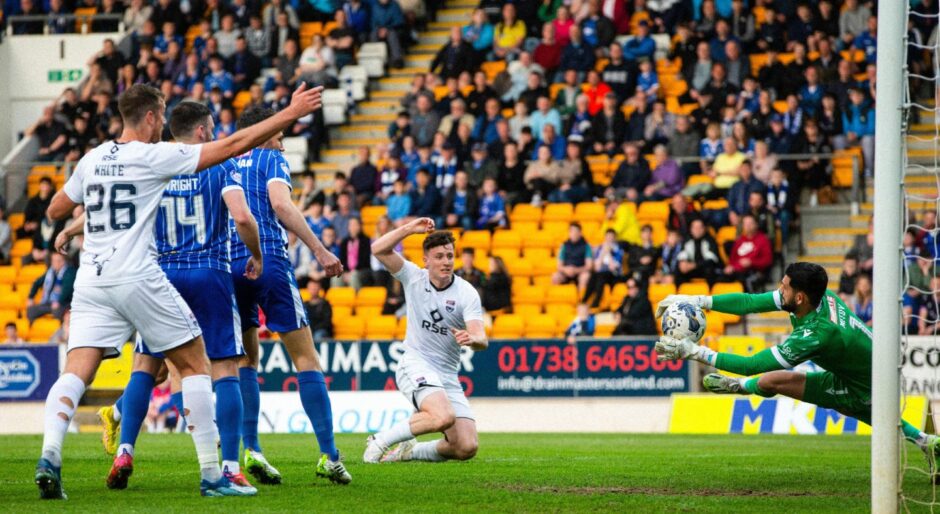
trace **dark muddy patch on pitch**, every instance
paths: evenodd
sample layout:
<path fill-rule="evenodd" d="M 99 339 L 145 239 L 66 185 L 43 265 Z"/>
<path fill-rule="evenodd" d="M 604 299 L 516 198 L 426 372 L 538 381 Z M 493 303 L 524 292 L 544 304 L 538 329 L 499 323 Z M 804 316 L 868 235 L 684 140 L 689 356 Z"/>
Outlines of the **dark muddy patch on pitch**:
<path fill-rule="evenodd" d="M 671 496 L 686 495 L 709 497 L 775 497 L 779 498 L 788 497 L 834 497 L 865 496 L 857 494 L 834 494 L 792 491 L 754 490 L 747 489 L 737 490 L 699 489 L 680 490 L 669 488 L 613 486 L 608 487 L 600 486 L 529 486 L 514 484 L 501 486 L 501 488 L 512 492 L 587 495 L 602 495 L 606 494 L 623 495 L 642 495 Z"/>

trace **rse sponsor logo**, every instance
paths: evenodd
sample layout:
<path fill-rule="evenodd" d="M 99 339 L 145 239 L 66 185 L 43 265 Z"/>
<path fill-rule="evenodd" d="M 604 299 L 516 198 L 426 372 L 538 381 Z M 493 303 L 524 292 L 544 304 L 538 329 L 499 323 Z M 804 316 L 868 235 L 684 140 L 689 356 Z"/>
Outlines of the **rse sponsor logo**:
<path fill-rule="evenodd" d="M 434 309 L 429 313 L 433 321 L 422 320 L 421 325 L 422 328 L 431 332 L 443 335 L 448 334 L 448 328 L 437 324 L 444 320 L 443 316 L 438 309 Z"/>

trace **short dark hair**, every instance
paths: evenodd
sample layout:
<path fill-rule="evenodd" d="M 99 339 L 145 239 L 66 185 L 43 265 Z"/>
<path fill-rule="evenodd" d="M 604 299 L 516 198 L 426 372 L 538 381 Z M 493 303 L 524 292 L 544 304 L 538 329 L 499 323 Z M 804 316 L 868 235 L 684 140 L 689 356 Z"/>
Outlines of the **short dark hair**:
<path fill-rule="evenodd" d="M 574 227 L 579 228 L 577 229 L 582 230 L 582 227 L 580 223 L 576 221 L 574 221 L 569 224 L 569 228 Z"/>
<path fill-rule="evenodd" d="M 169 126 L 172 136 L 177 140 L 189 137 L 199 125 L 207 125 L 209 119 L 211 119 L 212 114 L 209 108 L 205 105 L 201 103 L 193 101 L 183 101 L 176 106 L 173 110 L 169 122 Z"/>
<path fill-rule="evenodd" d="M 148 112 L 153 112 L 156 116 L 164 104 L 164 97 L 161 91 L 151 86 L 143 84 L 137 84 L 132 86 L 120 95 L 118 99 L 118 108 L 125 125 L 135 125 L 142 121 Z"/>
<path fill-rule="evenodd" d="M 472 247 L 467 247 L 462 250 L 462 253 L 473 255 L 475 255 L 475 249 Z"/>
<path fill-rule="evenodd" d="M 53 181 L 50 177 L 46 176 L 44 176 L 39 179 L 40 184 L 44 183 L 49 185 L 51 186 L 53 185 Z"/>
<path fill-rule="evenodd" d="M 12 327 L 13 328 L 17 328 L 17 327 L 16 323 L 12 322 L 7 322 L 5 325 L 5 329 L 8 328 Z"/>
<path fill-rule="evenodd" d="M 275 115 L 275 111 L 273 109 L 262 106 L 253 106 L 246 109 L 239 118 L 236 125 L 236 129 L 239 130 L 246 128 L 261 122 Z"/>
<path fill-rule="evenodd" d="M 785 271 L 785 276 L 790 277 L 790 287 L 797 291 L 802 292 L 807 295 L 813 308 L 817 308 L 827 290 L 829 279 L 826 270 L 818 264 L 806 262 L 796 262 L 788 265 Z"/>
<path fill-rule="evenodd" d="M 431 249 L 442 246 L 450 245 L 454 245 L 456 240 L 450 231 L 435 231 L 428 235 L 423 242 L 423 251 L 427 254 Z"/>

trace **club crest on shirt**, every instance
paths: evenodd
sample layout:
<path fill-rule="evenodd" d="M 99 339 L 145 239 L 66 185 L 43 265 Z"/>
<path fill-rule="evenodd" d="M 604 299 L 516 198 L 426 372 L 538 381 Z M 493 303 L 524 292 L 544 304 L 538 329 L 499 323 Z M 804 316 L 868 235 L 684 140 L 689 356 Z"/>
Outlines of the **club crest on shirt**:
<path fill-rule="evenodd" d="M 455 303 L 457 303 L 453 300 L 446 300 L 445 303 L 445 308 L 448 312 L 452 312 L 451 313 L 455 311 Z"/>

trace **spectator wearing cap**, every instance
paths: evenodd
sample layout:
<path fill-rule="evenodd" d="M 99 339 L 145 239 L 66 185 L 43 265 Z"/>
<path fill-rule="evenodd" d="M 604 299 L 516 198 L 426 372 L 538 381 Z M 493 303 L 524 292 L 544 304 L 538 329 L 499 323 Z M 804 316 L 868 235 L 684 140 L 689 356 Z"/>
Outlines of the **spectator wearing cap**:
<path fill-rule="evenodd" d="M 478 215 L 478 200 L 475 189 L 471 187 L 468 181 L 468 172 L 460 171 L 455 174 L 454 184 L 448 188 L 444 196 L 441 214 L 446 228 L 461 228 L 465 230 L 472 230 Z"/>
<path fill-rule="evenodd" d="M 792 139 L 785 129 L 783 121 L 783 115 L 776 113 L 770 117 L 770 132 L 766 139 L 770 152 L 775 154 L 782 155 L 790 153 L 792 145 Z"/>
<path fill-rule="evenodd" d="M 626 136 L 627 124 L 625 116 L 619 107 L 617 96 L 612 91 L 605 95 L 603 102 L 603 109 L 594 116 L 590 123 L 592 131 L 593 153 L 613 155 Z"/>
<path fill-rule="evenodd" d="M 594 69 L 595 60 L 594 49 L 582 39 L 581 29 L 577 26 L 573 26 L 570 31 L 571 42 L 563 49 L 559 66 L 561 70 L 576 70 L 581 74 Z"/>
<path fill-rule="evenodd" d="M 637 27 L 637 31 L 635 37 L 626 42 L 623 50 L 624 58 L 628 61 L 636 61 L 642 58 L 653 59 L 656 45 L 654 40 L 649 34 L 649 24 L 645 21 L 640 21 Z"/>
<path fill-rule="evenodd" d="M 495 98 L 490 98 L 486 101 L 483 115 L 477 117 L 471 136 L 473 140 L 487 144 L 491 144 L 496 143 L 499 139 L 499 135 L 497 127 L 499 121 L 503 120 L 502 116 L 499 109 L 499 101 Z"/>
<path fill-rule="evenodd" d="M 488 156 L 488 151 L 486 143 L 480 142 L 472 144 L 471 155 L 471 159 L 463 163 L 463 171 L 467 173 L 469 184 L 471 189 L 475 190 L 479 189 L 486 178 L 497 178 L 499 174 L 498 166 Z"/>
<path fill-rule="evenodd" d="M 225 98 L 230 99 L 234 97 L 235 86 L 234 77 L 227 71 L 223 68 L 223 59 L 221 55 L 216 54 L 211 57 L 209 63 L 210 73 L 205 77 L 204 84 L 206 90 L 211 92 L 216 87 L 220 89 Z"/>
<path fill-rule="evenodd" d="M 415 217 L 429 217 L 439 221 L 441 209 L 441 196 L 439 190 L 431 181 L 431 173 L 427 170 L 422 168 L 417 171 L 416 178 L 416 185 L 411 192 L 411 205 L 410 216 Z"/>
<path fill-rule="evenodd" d="M 619 166 L 607 191 L 614 192 L 619 196 L 633 202 L 641 201 L 641 194 L 650 183 L 652 177 L 647 160 L 640 156 L 639 148 L 630 142 L 623 145 L 625 158 Z"/>
<path fill-rule="evenodd" d="M 365 145 L 359 148 L 358 156 L 359 160 L 357 165 L 351 171 L 349 182 L 356 194 L 359 205 L 367 205 L 376 192 L 378 181 L 378 169 L 370 162 L 370 147 Z"/>
<path fill-rule="evenodd" d="M 462 31 L 460 26 L 452 26 L 450 33 L 450 40 L 442 46 L 430 64 L 429 69 L 432 73 L 438 73 L 443 79 L 452 78 L 457 78 L 462 73 L 466 71 L 471 71 L 475 61 L 475 55 L 471 46 L 462 39 Z"/>
<path fill-rule="evenodd" d="M 867 104 L 864 93 L 858 88 L 851 88 L 849 92 L 850 102 L 843 114 L 843 134 L 849 146 L 861 145 L 864 159 L 864 167 L 866 176 L 872 176 L 874 149 L 874 143 L 875 111 Z"/>
<path fill-rule="evenodd" d="M 401 68 L 403 64 L 401 38 L 400 30 L 405 26 L 404 15 L 397 1 L 391 0 L 378 0 L 372 4 L 371 13 L 371 41 L 385 41 L 388 47 L 389 55 L 389 61 L 394 68 Z"/>

